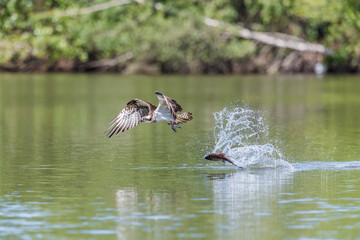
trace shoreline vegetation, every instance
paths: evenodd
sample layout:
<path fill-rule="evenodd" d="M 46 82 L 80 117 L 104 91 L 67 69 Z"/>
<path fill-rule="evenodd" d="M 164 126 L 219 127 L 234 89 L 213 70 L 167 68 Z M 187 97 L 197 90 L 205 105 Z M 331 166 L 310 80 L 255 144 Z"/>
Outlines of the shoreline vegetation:
<path fill-rule="evenodd" d="M 50 72 L 54 71 L 79 72 L 119 72 L 125 74 L 158 74 L 163 73 L 210 74 L 263 73 L 269 74 L 284 73 L 312 73 L 317 63 L 323 63 L 329 72 L 360 73 L 360 3 L 356 0 L 333 1 L 319 0 L 283 0 L 279 1 L 257 0 L 215 0 L 211 1 L 199 0 L 169 1 L 127 0 L 94 0 L 90 1 L 50 0 L 2 0 L 0 4 L 0 71 L 23 72 Z"/>

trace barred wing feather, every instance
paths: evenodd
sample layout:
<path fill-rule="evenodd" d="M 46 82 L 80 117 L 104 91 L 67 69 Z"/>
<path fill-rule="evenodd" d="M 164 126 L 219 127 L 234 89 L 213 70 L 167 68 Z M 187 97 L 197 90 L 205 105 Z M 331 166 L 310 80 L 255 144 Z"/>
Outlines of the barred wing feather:
<path fill-rule="evenodd" d="M 115 134 L 117 135 L 120 133 L 130 129 L 138 125 L 141 121 L 143 116 L 145 116 L 149 114 L 151 106 L 151 104 L 145 101 L 139 99 L 135 99 L 131 101 L 130 101 L 125 108 L 110 121 L 108 125 L 110 125 L 108 129 L 106 131 L 107 135 L 106 136 L 110 138 L 111 137 Z"/>

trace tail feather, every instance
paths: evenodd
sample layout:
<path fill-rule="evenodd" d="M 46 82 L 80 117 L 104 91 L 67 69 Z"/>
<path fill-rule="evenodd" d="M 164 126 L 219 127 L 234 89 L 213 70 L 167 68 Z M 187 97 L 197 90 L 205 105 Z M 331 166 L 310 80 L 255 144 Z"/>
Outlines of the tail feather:
<path fill-rule="evenodd" d="M 184 113 L 180 113 L 176 114 L 177 118 L 176 119 L 176 123 L 179 124 L 184 123 L 193 119 L 192 114 L 193 113 L 187 112 L 182 112 Z"/>

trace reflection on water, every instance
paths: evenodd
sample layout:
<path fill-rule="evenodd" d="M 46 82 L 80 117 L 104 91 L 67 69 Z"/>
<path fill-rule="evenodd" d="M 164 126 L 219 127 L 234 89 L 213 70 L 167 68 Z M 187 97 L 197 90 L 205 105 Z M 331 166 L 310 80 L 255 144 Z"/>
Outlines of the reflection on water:
<path fill-rule="evenodd" d="M 274 207 L 274 199 L 279 198 L 278 193 L 286 192 L 292 182 L 293 173 L 286 169 L 260 169 L 249 171 L 236 171 L 238 172 L 210 175 L 213 180 L 214 207 L 214 211 L 219 214 L 215 224 L 217 227 L 215 230 L 218 237 L 227 235 L 230 239 L 234 239 L 245 234 L 255 239 L 266 239 L 269 231 L 261 228 L 265 225 L 271 229 L 275 227 L 276 222 L 271 222 L 271 219 L 278 214 L 278 208 Z"/>
<path fill-rule="evenodd" d="M 207 187 L 212 192 L 211 196 L 206 192 L 190 190 L 187 195 L 193 196 L 184 201 L 179 198 L 183 195 L 179 192 L 159 192 L 155 190 L 145 192 L 133 187 L 118 189 L 116 193 L 116 204 L 119 216 L 118 239 L 137 239 L 145 235 L 155 237 L 163 237 L 171 235 L 172 230 L 177 232 L 176 237 L 195 237 L 206 238 L 214 236 L 220 239 L 224 237 L 235 237 L 243 234 L 245 229 L 253 236 L 260 236 L 264 233 L 259 230 L 262 222 L 266 222 L 276 209 L 269 208 L 272 204 L 274 196 L 285 190 L 292 181 L 292 173 L 285 170 L 275 169 L 215 173 L 207 173 L 203 171 L 199 174 L 203 176 Z M 173 211 L 168 211 L 173 205 L 177 206 Z M 195 223 L 203 221 L 202 228 Z M 201 207 L 194 209 L 193 205 Z M 193 202 L 190 206 L 188 201 Z"/>
<path fill-rule="evenodd" d="M 342 172 L 312 170 L 291 172 L 286 169 L 259 169 L 227 171 L 223 168 L 211 168 L 193 172 L 183 169 L 189 179 L 182 179 L 182 184 L 188 185 L 195 179 L 204 179 L 199 188 L 187 187 L 165 191 L 159 190 L 153 187 L 144 191 L 143 187 L 130 187 L 118 189 L 115 194 L 118 218 L 117 239 L 159 238 L 192 238 L 235 239 L 239 236 L 249 236 L 253 239 L 282 239 L 290 236 L 294 238 L 305 237 L 339 238 L 343 234 L 351 239 L 356 236 L 360 226 L 360 200 L 356 184 L 357 180 L 347 178 L 353 175 L 359 177 L 359 171 L 348 173 L 345 179 Z M 338 225 L 342 226 L 342 233 L 331 229 Z M 346 192 L 339 192 L 335 190 L 344 187 Z M 185 176 L 178 172 L 174 175 Z M 168 177 L 162 181 L 171 181 Z M 345 193 L 349 197 L 342 197 Z"/>
<path fill-rule="evenodd" d="M 47 202 L 31 202 L 23 204 L 16 199 L 21 197 L 18 192 L 14 192 L 8 195 L 4 195 L 0 200 L 0 236 L 2 239 L 8 236 L 28 236 L 29 238 L 28 232 L 36 232 L 43 228 L 46 223 L 43 219 L 44 217 L 48 217 L 53 214 L 49 211 L 42 209 L 42 206 L 48 204 Z"/>

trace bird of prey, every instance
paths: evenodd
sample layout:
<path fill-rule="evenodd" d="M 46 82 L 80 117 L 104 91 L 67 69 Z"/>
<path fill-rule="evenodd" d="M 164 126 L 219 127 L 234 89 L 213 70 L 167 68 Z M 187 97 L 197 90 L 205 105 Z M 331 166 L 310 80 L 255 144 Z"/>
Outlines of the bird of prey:
<path fill-rule="evenodd" d="M 163 121 L 167 121 L 172 128 L 174 132 L 176 132 L 179 124 L 184 123 L 193 119 L 192 113 L 188 112 L 181 112 L 182 108 L 175 100 L 168 97 L 161 92 L 155 91 L 155 93 L 159 101 L 159 103 L 157 107 L 150 103 L 146 101 L 136 98 L 127 103 L 126 107 L 122 110 L 110 121 L 108 125 L 109 127 L 106 131 L 107 135 L 106 136 L 110 138 L 115 134 L 117 135 L 136 126 L 141 122 L 150 123 Z"/>

